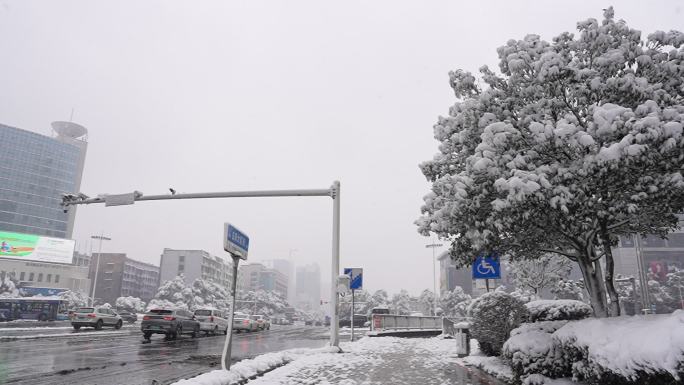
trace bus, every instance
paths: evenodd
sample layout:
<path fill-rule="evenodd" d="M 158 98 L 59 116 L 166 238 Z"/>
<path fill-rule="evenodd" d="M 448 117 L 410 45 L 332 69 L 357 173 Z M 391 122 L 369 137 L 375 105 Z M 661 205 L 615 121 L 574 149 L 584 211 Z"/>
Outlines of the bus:
<path fill-rule="evenodd" d="M 68 316 L 67 305 L 66 301 L 58 297 L 24 297 L 22 298 L 0 298 L 0 322 L 16 320 L 33 320 L 44 321 L 67 320 Z"/>

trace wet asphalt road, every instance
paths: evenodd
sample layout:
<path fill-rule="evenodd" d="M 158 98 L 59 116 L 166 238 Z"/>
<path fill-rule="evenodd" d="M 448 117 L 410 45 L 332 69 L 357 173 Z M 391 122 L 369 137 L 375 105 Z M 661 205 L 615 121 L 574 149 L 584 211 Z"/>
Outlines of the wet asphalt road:
<path fill-rule="evenodd" d="M 186 335 L 174 341 L 165 341 L 161 335 L 154 335 L 150 344 L 143 344 L 139 324 L 127 325 L 122 330 L 105 329 L 98 331 L 83 329 L 79 331 L 63 327 L 46 328 L 27 330 L 0 330 L 0 384 L 96 384 L 100 385 L 111 384 L 165 384 L 211 370 L 220 368 L 220 356 L 225 336 L 204 336 L 194 339 Z M 264 353 L 302 347 L 323 347 L 328 341 L 328 329 L 323 327 L 297 326 L 280 326 L 274 325 L 271 330 L 252 333 L 234 334 L 231 358 L 234 362 Z M 43 337 L 35 339 L 30 338 L 39 334 Z"/>

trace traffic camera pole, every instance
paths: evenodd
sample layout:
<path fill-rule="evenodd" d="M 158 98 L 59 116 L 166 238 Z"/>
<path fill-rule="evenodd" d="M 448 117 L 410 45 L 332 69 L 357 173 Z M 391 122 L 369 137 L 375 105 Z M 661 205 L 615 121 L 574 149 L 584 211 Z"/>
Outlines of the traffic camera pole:
<path fill-rule="evenodd" d="M 232 256 L 233 262 L 233 279 L 231 283 L 231 293 L 232 297 L 231 304 L 231 308 L 229 320 L 229 326 L 222 354 L 222 369 L 226 371 L 230 369 L 232 349 L 232 335 L 234 318 L 234 314 L 236 302 L 236 292 L 238 272 L 238 266 L 240 257 L 234 255 Z"/>

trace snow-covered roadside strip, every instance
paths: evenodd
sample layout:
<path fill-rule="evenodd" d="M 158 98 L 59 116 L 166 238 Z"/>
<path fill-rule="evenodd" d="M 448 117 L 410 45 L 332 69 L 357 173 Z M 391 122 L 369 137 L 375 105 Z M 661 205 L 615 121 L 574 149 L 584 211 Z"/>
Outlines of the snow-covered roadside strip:
<path fill-rule="evenodd" d="M 35 339 L 49 338 L 58 337 L 90 337 L 90 338 L 104 335 L 108 336 L 115 335 L 126 335 L 130 333 L 122 331 L 106 331 L 104 332 L 68 333 L 43 334 L 31 335 L 7 336 L 0 336 L 0 341 L 28 340 Z"/>
<path fill-rule="evenodd" d="M 5 333 L 9 333 L 17 331 L 31 331 L 54 330 L 60 330 L 73 329 L 73 326 L 45 326 L 41 327 L 37 326 L 35 327 L 28 327 L 6 328 L 0 328 L 0 334 Z M 122 329 L 139 328 L 139 324 L 123 324 Z"/>
<path fill-rule="evenodd" d="M 284 351 L 264 354 L 251 359 L 243 360 L 231 366 L 230 371 L 214 370 L 189 379 L 183 379 L 172 384 L 175 385 L 225 385 L 240 384 L 286 364 L 300 357 L 329 353 L 337 353 L 340 349 L 328 347 L 313 349 L 302 348 L 286 350 Z"/>

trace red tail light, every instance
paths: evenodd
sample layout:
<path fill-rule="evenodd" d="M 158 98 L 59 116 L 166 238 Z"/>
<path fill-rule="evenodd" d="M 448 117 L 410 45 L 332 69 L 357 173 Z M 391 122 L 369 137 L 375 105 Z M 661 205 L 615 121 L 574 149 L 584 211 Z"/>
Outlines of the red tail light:
<path fill-rule="evenodd" d="M 214 322 L 214 318 L 215 317 L 211 316 L 210 315 L 209 322 Z"/>
<path fill-rule="evenodd" d="M 150 316 L 146 315 L 143 317 L 143 320 L 149 320 L 152 318 Z"/>
<path fill-rule="evenodd" d="M 92 314 L 87 314 L 87 317 L 92 318 L 96 318 L 97 316 L 96 314 L 90 313 Z"/>
<path fill-rule="evenodd" d="M 175 317 L 171 316 L 164 316 L 163 319 L 167 321 L 172 321 L 176 319 Z"/>

